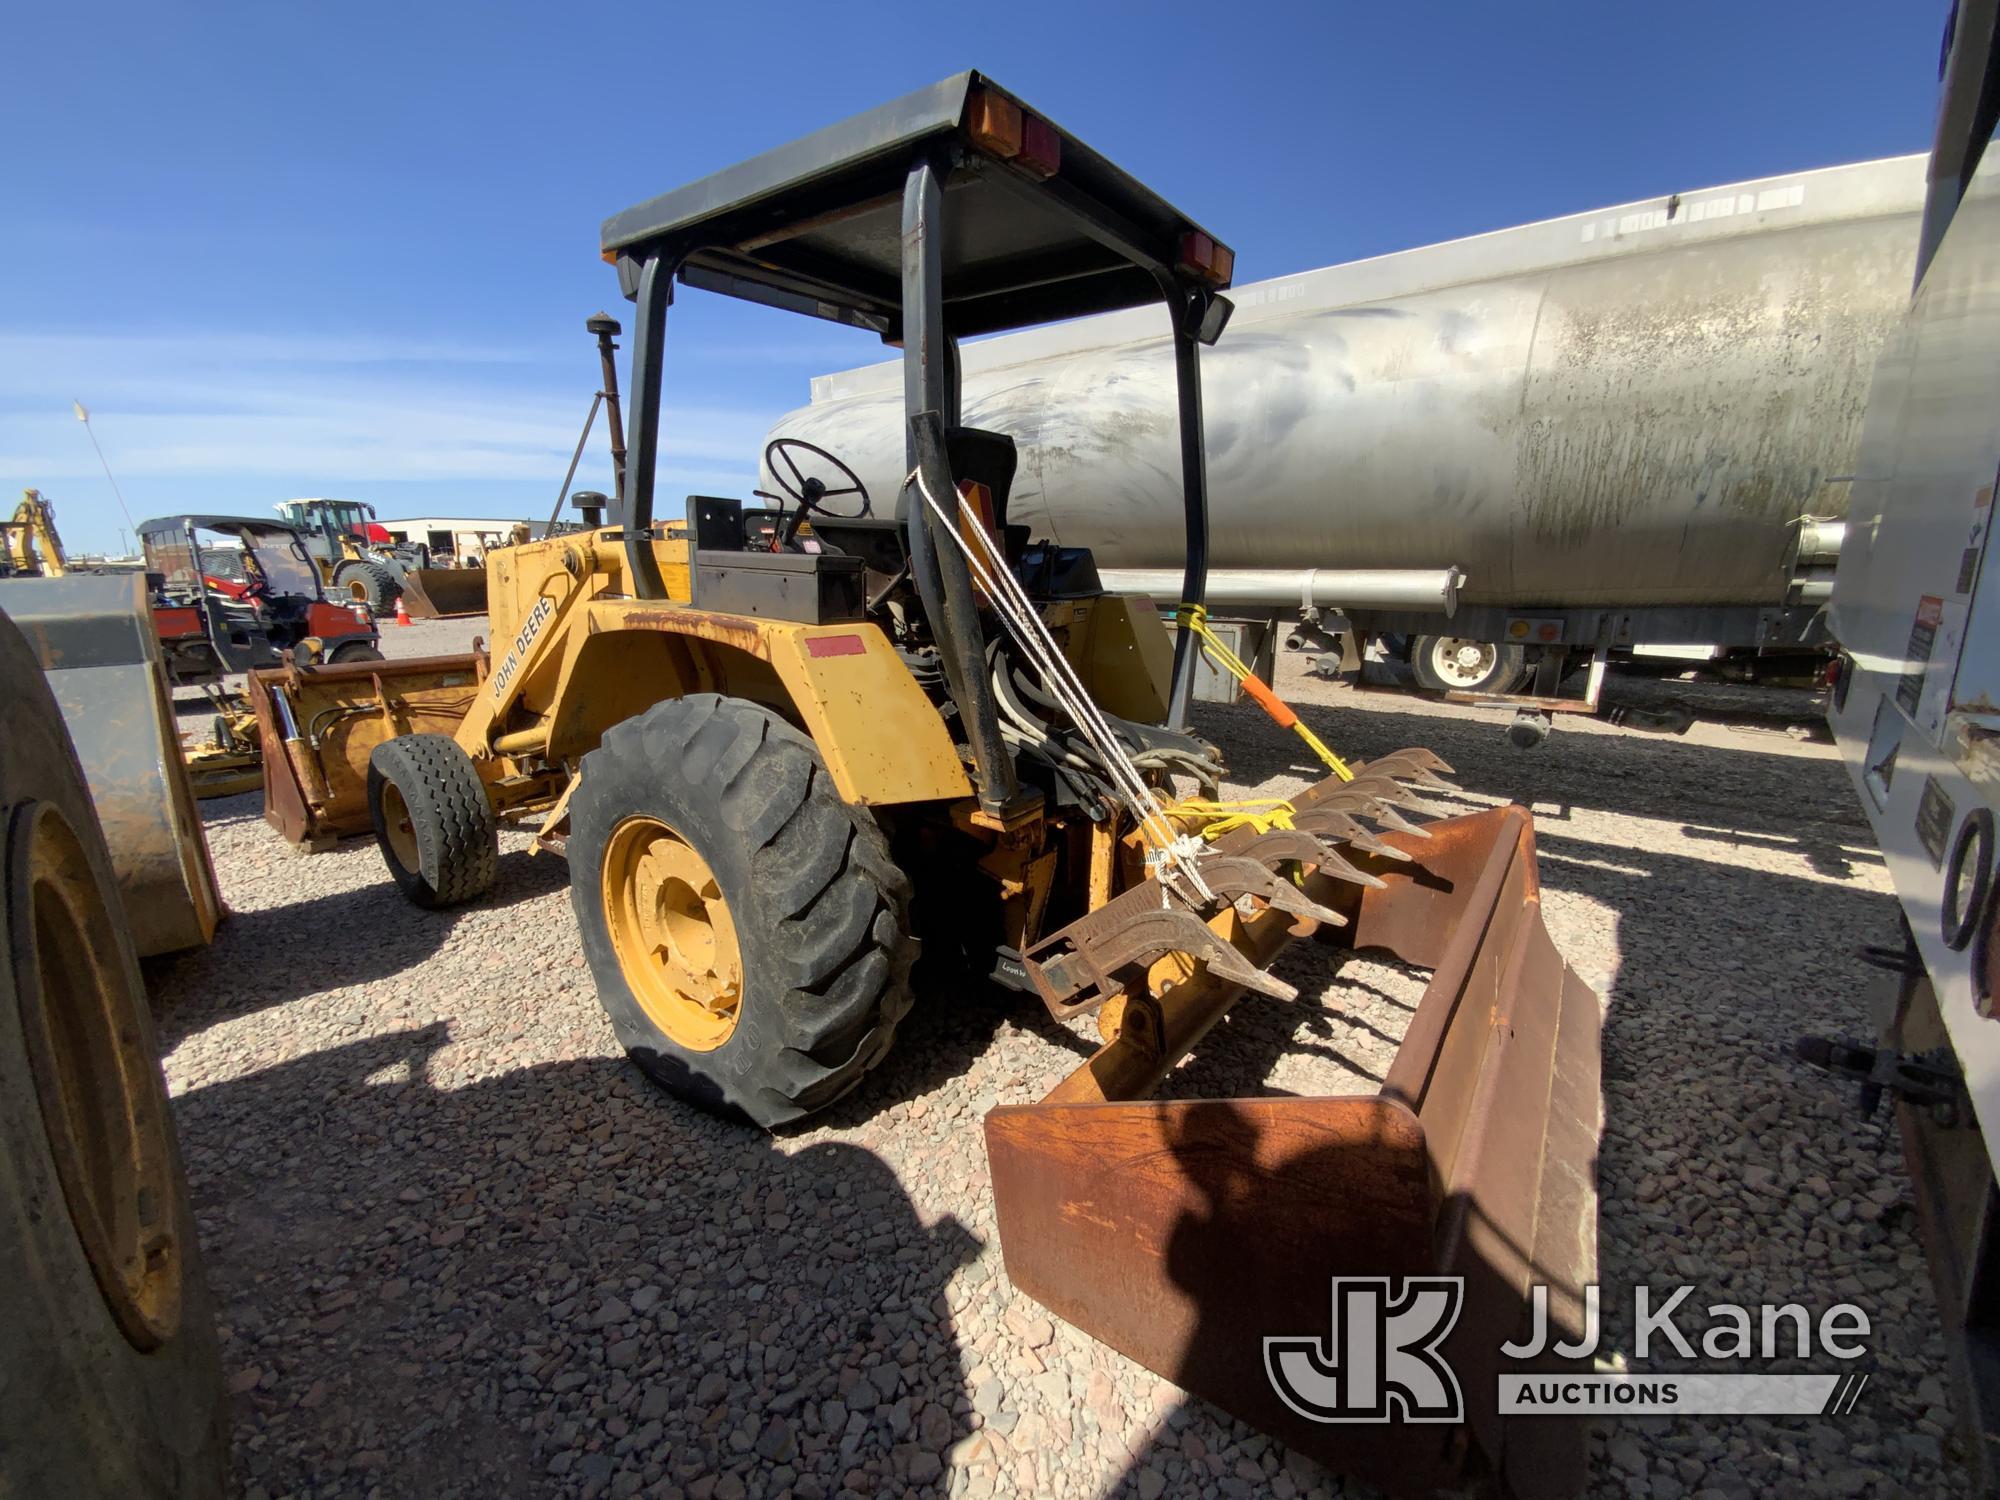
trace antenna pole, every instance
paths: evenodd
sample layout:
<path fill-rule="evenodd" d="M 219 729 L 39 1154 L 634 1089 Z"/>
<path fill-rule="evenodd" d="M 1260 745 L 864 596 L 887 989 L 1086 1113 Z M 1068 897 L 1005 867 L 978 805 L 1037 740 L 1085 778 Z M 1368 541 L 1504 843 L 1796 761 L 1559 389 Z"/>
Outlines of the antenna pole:
<path fill-rule="evenodd" d="M 127 528 L 136 533 L 136 526 L 107 461 L 90 421 L 90 414 L 81 402 L 73 399 L 73 408 L 78 419 L 84 425 L 127 523 Z"/>

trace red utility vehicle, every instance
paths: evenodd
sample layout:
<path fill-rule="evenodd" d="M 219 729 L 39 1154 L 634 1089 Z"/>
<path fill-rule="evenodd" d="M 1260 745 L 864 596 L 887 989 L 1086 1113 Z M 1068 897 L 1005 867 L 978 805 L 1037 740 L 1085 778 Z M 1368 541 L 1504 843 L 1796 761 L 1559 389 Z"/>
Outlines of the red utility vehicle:
<path fill-rule="evenodd" d="M 366 607 L 329 603 L 299 530 L 265 518 L 186 514 L 149 520 L 139 528 L 153 600 L 153 616 L 170 680 L 177 686 L 213 683 L 228 675 L 280 664 L 283 651 L 297 651 L 309 643 L 317 661 L 382 660 L 377 629 Z"/>

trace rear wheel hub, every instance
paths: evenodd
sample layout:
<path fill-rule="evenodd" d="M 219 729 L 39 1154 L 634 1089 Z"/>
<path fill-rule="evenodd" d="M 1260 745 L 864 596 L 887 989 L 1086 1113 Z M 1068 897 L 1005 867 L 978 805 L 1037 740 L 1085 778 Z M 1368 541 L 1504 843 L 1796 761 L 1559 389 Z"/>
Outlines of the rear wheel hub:
<path fill-rule="evenodd" d="M 1431 657 L 1438 674 L 1446 680 L 1465 687 L 1482 682 L 1493 673 L 1497 659 L 1496 649 L 1491 643 L 1459 638 L 1439 638 Z"/>
<path fill-rule="evenodd" d="M 692 1050 L 712 1050 L 727 1041 L 738 1023 L 743 987 L 741 958 L 733 918 L 707 861 L 671 826 L 650 818 L 633 818 L 617 827 L 607 847 L 602 870 L 602 898 L 615 953 L 637 999 L 650 1018 L 677 1043 Z"/>

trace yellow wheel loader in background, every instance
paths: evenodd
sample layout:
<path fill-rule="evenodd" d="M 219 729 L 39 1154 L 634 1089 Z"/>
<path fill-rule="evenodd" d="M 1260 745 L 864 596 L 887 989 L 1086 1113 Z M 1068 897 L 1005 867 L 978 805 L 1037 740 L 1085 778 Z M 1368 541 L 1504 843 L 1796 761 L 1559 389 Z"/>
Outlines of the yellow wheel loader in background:
<path fill-rule="evenodd" d="M 1551 1326 L 1576 1334 L 1595 1264 L 1599 1005 L 1555 952 L 1540 918 L 1530 822 L 1518 807 L 1418 824 L 1419 790 L 1449 768 L 1421 749 L 1351 766 L 1255 819 L 1216 801 L 1222 755 L 1187 729 L 1195 632 L 1171 640 L 1154 608 L 1103 593 L 1091 557 L 1009 522 L 1014 440 L 967 424 L 959 408 L 958 339 L 1154 302 L 1178 373 L 1189 611 L 1203 600 L 1207 527 L 1199 358 L 1228 322 L 1232 251 L 1116 166 L 978 74 L 966 73 L 609 219 L 602 244 L 636 310 L 628 444 L 616 510 L 576 534 L 494 550 L 486 573 L 493 648 L 454 658 L 260 672 L 251 679 L 267 761 L 267 817 L 291 839 L 316 845 L 373 829 L 395 882 L 425 907 L 476 899 L 495 879 L 498 823 L 523 823 L 570 860 L 573 904 L 601 1001 L 637 1064 L 676 1093 L 774 1127 L 860 1088 L 911 1007 L 917 928 L 1067 1020 L 1093 1012 L 1104 1045 L 1039 1105 L 996 1108 L 985 1122 L 1006 1268 L 1015 1285 L 1079 1327 L 1287 1442 L 1407 1494 L 1483 1478 L 1520 1493 L 1565 1493 L 1582 1481 L 1582 1433 L 1559 1421 L 1503 1422 L 1496 1405 L 1501 1343 L 1525 1331 L 1532 1288 L 1547 1287 Z M 654 515 L 666 314 L 677 282 L 867 329 L 904 350 L 909 476 L 897 494 L 870 494 L 826 451 L 779 445 L 772 508 L 691 496 L 684 522 Z M 1370 1096 L 1149 1103 L 1145 1097 L 1245 991 L 1292 999 L 1265 967 L 1288 939 L 1314 934 L 1435 970 L 1383 1090 Z M 1266 1341 L 1326 1336 L 1330 1277 L 1457 1277 L 1462 1301 L 1436 1346 L 1461 1394 L 1449 1408 L 1407 1392 L 1423 1423 L 1351 1421 L 1312 1403 L 1267 1365 Z"/>

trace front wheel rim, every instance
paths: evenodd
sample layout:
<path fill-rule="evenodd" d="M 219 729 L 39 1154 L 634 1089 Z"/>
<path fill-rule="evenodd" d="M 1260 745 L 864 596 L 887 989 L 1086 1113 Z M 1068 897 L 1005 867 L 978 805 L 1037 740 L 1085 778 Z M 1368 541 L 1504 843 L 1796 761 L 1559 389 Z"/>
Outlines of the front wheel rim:
<path fill-rule="evenodd" d="M 415 874 L 421 870 L 421 857 L 414 828 L 414 821 L 406 800 L 397 785 L 385 780 L 382 789 L 382 808 L 383 830 L 393 855 L 405 871 Z"/>
<path fill-rule="evenodd" d="M 743 989 L 742 961 L 732 914 L 710 865 L 678 831 L 660 820 L 636 816 L 614 829 L 602 862 L 601 897 L 615 956 L 643 1011 L 674 1043 L 693 1051 L 712 1051 L 731 1038 L 740 1018 Z"/>
<path fill-rule="evenodd" d="M 1431 658 L 1433 667 L 1440 677 L 1460 688 L 1474 687 L 1488 680 L 1493 674 L 1497 661 L 1497 648 L 1491 643 L 1459 638 L 1439 638 L 1432 647 Z"/>

